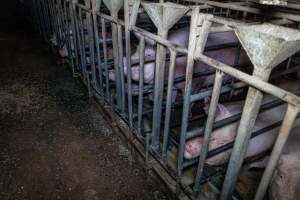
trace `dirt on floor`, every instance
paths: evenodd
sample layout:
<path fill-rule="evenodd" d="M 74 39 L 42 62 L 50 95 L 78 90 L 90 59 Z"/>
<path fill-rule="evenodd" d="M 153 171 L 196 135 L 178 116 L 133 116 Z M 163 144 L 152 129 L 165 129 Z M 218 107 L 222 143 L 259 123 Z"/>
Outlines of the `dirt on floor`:
<path fill-rule="evenodd" d="M 131 199 L 167 199 L 166 192 L 163 186 L 147 178 L 142 168 L 133 159 L 128 149 L 117 134 L 113 133 L 108 124 L 91 102 L 85 89 L 81 82 L 73 78 L 70 71 L 65 67 L 57 65 L 57 59 L 51 53 L 48 47 L 42 43 L 38 36 L 32 32 L 27 30 L 28 25 L 17 20 L 5 28 L 0 23 L 0 158 L 0 200 L 17 199 L 52 199 L 89 200 L 118 199 L 122 200 Z"/>

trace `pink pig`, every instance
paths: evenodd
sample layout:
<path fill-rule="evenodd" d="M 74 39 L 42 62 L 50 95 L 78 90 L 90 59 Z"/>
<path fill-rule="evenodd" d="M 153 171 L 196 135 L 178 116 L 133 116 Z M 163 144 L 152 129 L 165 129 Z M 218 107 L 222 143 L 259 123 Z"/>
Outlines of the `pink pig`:
<path fill-rule="evenodd" d="M 279 127 L 272 130 L 266 132 L 258 136 L 251 139 L 247 151 L 246 158 L 252 157 L 261 153 L 271 148 L 274 143 L 278 133 Z M 211 140 L 209 145 L 209 149 L 211 150 L 220 146 L 226 143 L 232 142 L 236 136 L 239 121 L 220 128 L 213 131 Z M 256 121 L 253 131 L 259 130 L 283 119 L 288 105 L 284 104 L 273 108 L 259 114 Z M 218 105 L 215 121 L 218 121 L 229 117 L 241 111 L 243 107 L 244 102 L 240 101 L 238 102 L 234 102 L 226 103 L 223 105 Z M 187 142 L 185 145 L 184 157 L 187 159 L 191 159 L 200 155 L 203 141 L 203 137 L 198 137 Z M 227 151 L 219 154 L 208 159 L 207 163 L 211 165 L 219 165 L 223 164 L 228 161 L 230 154 L 231 150 Z M 279 87 L 293 91 L 300 89 L 300 81 L 282 81 Z M 266 95 L 263 101 L 264 103 L 272 101 L 274 97 Z M 296 120 L 296 124 L 300 123 L 300 120 Z M 207 105 L 203 110 L 208 110 Z"/>
<path fill-rule="evenodd" d="M 205 55 L 216 59 L 227 64 L 233 65 L 235 60 L 236 48 L 225 48 L 227 49 L 214 50 L 205 52 Z M 239 41 L 238 40 L 233 32 L 222 32 L 218 33 L 213 33 L 209 34 L 206 46 L 235 42 Z M 189 29 L 184 28 L 173 32 L 169 35 L 168 40 L 174 44 L 183 47 L 188 47 Z M 144 64 L 144 82 L 148 84 L 153 83 L 155 72 L 155 62 L 149 62 Z M 187 59 L 186 55 L 181 57 L 177 57 L 175 63 L 176 67 L 175 72 L 175 77 L 185 76 L 186 72 L 186 67 Z M 193 88 L 198 88 L 205 87 L 212 84 L 214 80 L 214 75 L 210 75 L 212 76 L 208 76 L 195 79 L 193 84 Z M 154 57 L 156 53 L 156 45 L 155 41 L 146 38 L 145 57 Z M 196 62 L 194 68 L 194 72 L 206 71 L 212 67 L 200 62 Z M 132 78 L 135 81 L 139 81 L 139 72 L 140 68 L 138 64 L 131 66 Z M 248 59 L 244 51 L 241 51 L 240 64 L 245 63 Z M 132 59 L 139 59 L 139 46 L 136 52 L 132 55 Z M 184 83 L 180 83 L 175 85 L 179 90 L 184 90 Z M 125 58 L 124 61 L 124 74 L 127 75 L 127 63 Z M 109 77 L 112 81 L 115 79 L 114 72 L 110 71 Z M 224 79 L 228 81 L 228 77 Z M 136 37 L 139 37 L 138 33 Z"/>

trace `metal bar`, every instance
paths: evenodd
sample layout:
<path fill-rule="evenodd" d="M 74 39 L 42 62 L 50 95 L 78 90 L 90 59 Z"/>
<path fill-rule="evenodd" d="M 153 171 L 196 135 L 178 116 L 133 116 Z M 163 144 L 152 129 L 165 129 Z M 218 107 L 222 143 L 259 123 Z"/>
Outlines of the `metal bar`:
<path fill-rule="evenodd" d="M 256 77 L 249 75 L 234 68 L 230 66 L 220 62 L 212 58 L 208 57 L 204 55 L 201 55 L 196 58 L 195 59 L 203 62 L 213 67 L 222 71 L 227 74 L 236 78 L 242 81 L 255 88 L 257 88 L 262 91 L 266 93 L 270 94 L 283 100 L 284 101 L 297 107 L 300 107 L 300 98 L 296 95 L 284 90 L 270 84 Z"/>
<path fill-rule="evenodd" d="M 121 113 L 124 113 L 125 111 L 125 82 L 123 62 L 123 46 L 122 31 L 122 27 L 121 25 L 117 25 L 118 36 L 118 40 L 119 60 L 118 64 L 119 64 L 120 75 L 121 89 Z"/>
<path fill-rule="evenodd" d="M 101 31 L 103 43 L 102 41 L 103 48 L 104 60 L 104 67 L 105 79 L 106 93 L 106 97 L 110 103 L 111 101 L 110 94 L 109 79 L 108 64 L 107 51 L 106 36 L 106 32 L 105 19 L 103 18 L 101 18 Z"/>
<path fill-rule="evenodd" d="M 158 43 L 156 53 L 155 70 L 154 91 L 154 106 L 153 111 L 152 138 L 151 145 L 153 149 L 158 149 L 159 145 L 160 131 L 160 125 L 162 109 L 163 94 L 164 90 L 163 86 L 164 80 L 165 70 L 166 54 L 166 50 L 164 46 Z M 162 24 L 158 28 L 158 35 L 165 39 L 167 39 L 168 34 L 168 30 L 165 30 Z"/>
<path fill-rule="evenodd" d="M 170 50 L 171 54 L 171 60 L 169 68 L 168 86 L 167 93 L 167 98 L 165 115 L 164 130 L 163 142 L 162 153 L 162 161 L 165 165 L 167 161 L 167 148 L 169 135 L 170 127 L 171 112 L 172 104 L 172 100 L 173 86 L 174 82 L 176 57 L 177 56 L 176 51 Z"/>
<path fill-rule="evenodd" d="M 279 134 L 274 146 L 267 166 L 265 170 L 257 191 L 255 196 L 255 200 L 259 200 L 263 199 L 271 179 L 274 172 L 281 153 L 286 142 L 289 136 L 295 120 L 298 114 L 299 114 L 300 108 L 292 105 L 288 105 L 288 106 L 284 120 L 280 129 Z"/>
<path fill-rule="evenodd" d="M 124 2 L 124 6 L 125 30 L 125 40 L 126 52 L 127 70 L 127 94 L 128 108 L 128 112 L 129 124 L 131 128 L 133 125 L 133 118 L 132 99 L 132 81 L 131 76 L 132 78 L 131 69 L 131 57 L 130 30 L 130 21 L 129 4 L 129 0 L 125 0 Z"/>
<path fill-rule="evenodd" d="M 184 95 L 184 99 L 182 117 L 182 123 L 180 135 L 180 141 L 178 149 L 178 174 L 179 180 L 181 179 L 183 167 L 184 155 L 183 155 L 186 138 L 186 136 L 188 125 L 188 119 L 190 107 L 192 86 L 193 69 L 195 56 L 203 53 L 206 42 L 210 28 L 212 23 L 208 20 L 212 17 L 209 15 L 201 15 L 200 17 L 199 11 L 199 7 L 197 7 L 192 10 L 192 17 L 189 44 L 189 51 L 187 63 L 186 77 L 186 81 Z M 197 41 L 197 34 L 202 35 Z M 199 48 L 194 48 L 197 46 Z"/>
<path fill-rule="evenodd" d="M 94 9 L 93 14 L 93 22 L 94 30 L 95 44 L 94 44 L 96 48 L 96 52 L 97 64 L 98 73 L 100 89 L 101 93 L 103 92 L 103 80 L 102 67 L 102 63 L 100 54 L 99 37 L 98 20 L 98 15 L 97 17 L 96 12 Z M 95 86 L 96 86 L 97 82 L 94 82 Z"/>
<path fill-rule="evenodd" d="M 143 91 L 142 93 L 144 86 L 144 67 L 145 49 L 145 39 L 142 35 L 140 38 L 139 47 L 139 55 L 140 61 L 139 68 L 140 66 L 139 73 L 139 88 L 138 105 L 138 131 L 141 135 L 142 126 L 142 122 L 143 106 Z"/>
<path fill-rule="evenodd" d="M 201 153 L 197 170 L 197 172 L 193 189 L 193 196 L 197 196 L 200 190 L 200 182 L 203 172 L 205 162 L 208 150 L 214 123 L 217 106 L 218 104 L 221 91 L 222 82 L 223 82 L 224 73 L 218 70 L 216 73 L 213 91 L 208 114 L 205 130 L 204 135 L 204 139 L 201 150 Z"/>
<path fill-rule="evenodd" d="M 239 171 L 242 165 L 247 150 L 251 135 L 251 131 L 254 126 L 256 119 L 258 115 L 259 109 L 263 99 L 263 93 L 260 91 L 250 86 L 247 96 L 243 110 L 242 116 L 240 121 L 234 146 L 230 159 L 227 171 L 223 185 L 221 199 L 224 200 L 231 198 L 238 176 Z M 253 74 L 254 78 L 255 76 L 263 81 L 268 81 L 272 68 L 262 68 L 255 67 Z"/>
<path fill-rule="evenodd" d="M 113 49 L 114 64 L 114 68 L 116 87 L 116 93 L 117 105 L 118 109 L 121 109 L 122 101 L 121 76 L 119 65 L 119 54 L 118 50 L 119 46 L 118 41 L 118 35 L 117 24 L 113 22 L 109 22 L 111 23 L 112 31 Z M 116 17 L 117 13 L 111 13 L 112 16 Z"/>
<path fill-rule="evenodd" d="M 178 149 L 178 172 L 177 182 L 180 183 L 181 181 L 183 165 L 184 157 L 184 147 L 186 139 L 186 135 L 188 124 L 188 120 L 190 101 L 191 90 L 192 82 L 192 78 L 194 62 L 195 45 L 196 41 L 196 35 L 198 31 L 197 27 L 199 23 L 199 7 L 195 7 L 192 11 L 189 42 L 188 51 L 187 63 L 186 72 L 186 81 L 184 95 L 184 99 L 182 115 L 182 124 L 181 128 L 180 141 Z M 203 46 L 206 44 L 202 44 Z"/>

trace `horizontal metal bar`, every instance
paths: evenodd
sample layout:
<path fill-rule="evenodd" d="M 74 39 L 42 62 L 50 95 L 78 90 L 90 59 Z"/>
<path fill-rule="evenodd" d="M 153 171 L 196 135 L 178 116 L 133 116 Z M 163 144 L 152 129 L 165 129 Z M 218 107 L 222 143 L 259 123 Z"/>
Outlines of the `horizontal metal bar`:
<path fill-rule="evenodd" d="M 209 65 L 224 72 L 225 73 L 230 75 L 242 81 L 255 88 L 259 90 L 277 97 L 297 107 L 300 107 L 300 97 L 296 95 L 282 89 L 264 81 L 263 81 L 256 77 L 249 75 L 221 62 L 211 58 L 204 55 L 201 55 L 195 59 L 204 62 Z"/>
<path fill-rule="evenodd" d="M 242 112 L 240 112 L 238 113 L 225 119 L 218 121 L 214 123 L 213 130 L 217 129 L 234 122 L 239 120 L 241 116 Z M 263 104 L 260 109 L 260 113 L 272 108 L 283 104 L 284 102 L 281 100 L 276 99 L 274 101 Z M 187 138 L 188 140 L 199 136 L 203 136 L 204 131 L 204 127 L 200 127 L 202 128 L 196 128 L 192 130 L 187 133 Z"/>

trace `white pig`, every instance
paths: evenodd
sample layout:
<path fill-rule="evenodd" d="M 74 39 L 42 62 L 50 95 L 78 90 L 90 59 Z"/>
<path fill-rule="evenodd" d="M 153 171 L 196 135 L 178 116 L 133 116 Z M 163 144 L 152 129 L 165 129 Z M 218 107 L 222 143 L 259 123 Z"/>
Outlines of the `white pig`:
<path fill-rule="evenodd" d="M 280 128 L 276 128 L 265 133 L 251 139 L 248 148 L 246 155 L 246 158 L 252 157 L 261 153 L 269 149 L 274 143 Z M 211 150 L 222 145 L 226 143 L 232 142 L 236 136 L 239 121 L 228 125 L 220 128 L 213 131 L 211 140 L 209 146 L 209 150 Z M 259 130 L 283 119 L 287 106 L 286 104 L 285 104 L 268 110 L 259 114 L 256 121 L 253 131 Z M 223 105 L 218 105 L 215 121 L 218 121 L 229 117 L 241 111 L 243 107 L 244 102 L 240 101 L 241 102 L 234 102 L 226 103 Z M 186 142 L 185 148 L 184 155 L 186 159 L 190 159 L 196 157 L 200 155 L 203 141 L 203 137 L 199 137 Z M 220 165 L 225 163 L 229 158 L 231 150 L 229 150 L 208 159 L 207 163 L 211 165 Z M 293 91 L 300 89 L 300 81 L 283 81 L 280 85 L 281 88 L 286 89 L 288 88 Z M 263 101 L 264 103 L 272 101 L 273 97 L 266 95 Z M 208 106 L 203 109 L 208 111 Z M 300 123 L 297 119 L 296 124 Z"/>

